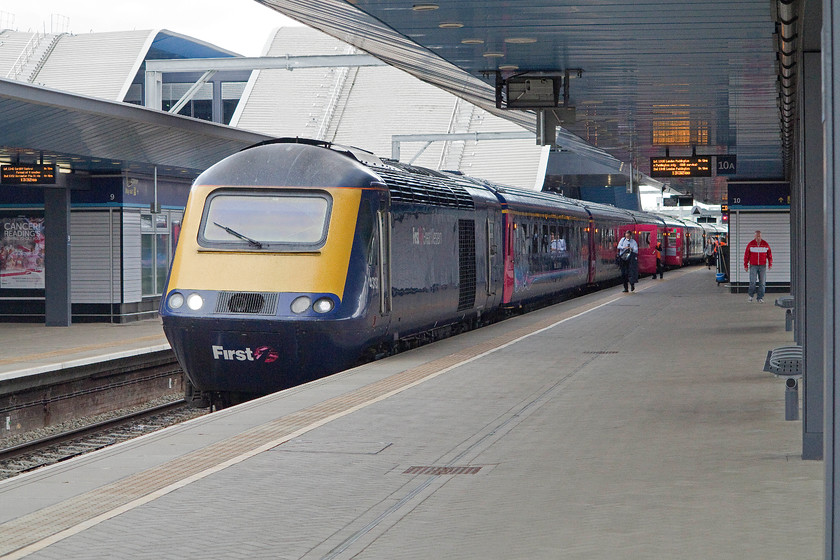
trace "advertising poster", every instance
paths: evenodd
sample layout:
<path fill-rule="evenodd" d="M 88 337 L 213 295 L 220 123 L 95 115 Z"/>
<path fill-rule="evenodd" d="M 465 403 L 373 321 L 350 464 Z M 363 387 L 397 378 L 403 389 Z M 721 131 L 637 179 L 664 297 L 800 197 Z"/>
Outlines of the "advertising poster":
<path fill-rule="evenodd" d="M 44 260 L 45 242 L 43 217 L 20 216 L 16 217 L 0 217 L 0 289 L 45 289 Z"/>

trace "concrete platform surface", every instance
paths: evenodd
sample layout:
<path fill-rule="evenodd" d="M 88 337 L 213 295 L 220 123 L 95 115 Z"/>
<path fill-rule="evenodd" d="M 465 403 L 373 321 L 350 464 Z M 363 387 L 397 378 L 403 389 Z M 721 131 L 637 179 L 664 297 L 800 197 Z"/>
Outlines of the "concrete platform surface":
<path fill-rule="evenodd" d="M 0 557 L 39 559 L 146 558 L 569 559 L 802 559 L 823 557 L 823 462 L 801 460 L 801 422 L 784 420 L 784 383 L 761 370 L 768 350 L 793 340 L 784 329 L 784 311 L 769 304 L 759 305 L 716 285 L 713 270 L 694 268 L 668 273 L 663 280 L 643 279 L 631 295 L 611 288 L 213 414 L 149 436 L 0 483 Z"/>
<path fill-rule="evenodd" d="M 43 324 L 15 323 L 0 323 L 0 339 L 3 345 L 3 351 L 0 355 L 0 380 L 41 373 L 169 349 L 169 345 L 163 333 L 160 318 L 121 324 L 91 323 L 80 323 L 65 327 L 48 327 Z"/>

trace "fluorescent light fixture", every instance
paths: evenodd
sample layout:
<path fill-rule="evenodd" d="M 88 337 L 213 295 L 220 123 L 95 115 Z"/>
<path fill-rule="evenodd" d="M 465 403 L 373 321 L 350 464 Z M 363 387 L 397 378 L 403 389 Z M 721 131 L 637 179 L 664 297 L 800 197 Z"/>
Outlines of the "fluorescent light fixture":
<path fill-rule="evenodd" d="M 531 44 L 537 42 L 537 38 L 525 37 L 512 37 L 504 39 L 504 42 L 510 44 Z"/>

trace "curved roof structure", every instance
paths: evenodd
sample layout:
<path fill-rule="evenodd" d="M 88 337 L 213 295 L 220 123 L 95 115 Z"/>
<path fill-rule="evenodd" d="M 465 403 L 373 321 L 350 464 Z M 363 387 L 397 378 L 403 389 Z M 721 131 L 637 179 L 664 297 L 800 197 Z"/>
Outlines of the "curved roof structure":
<path fill-rule="evenodd" d="M 274 136 L 297 136 L 320 139 L 346 145 L 355 145 L 385 157 L 391 156 L 393 135 L 433 135 L 468 133 L 527 132 L 521 126 L 491 114 L 442 89 L 421 81 L 406 72 L 386 66 L 372 67 L 305 68 L 293 70 L 257 70 L 253 74 L 230 125 Z M 542 147 L 536 145 L 533 138 L 494 140 L 429 141 L 423 140 L 402 143 L 401 160 L 434 169 L 449 169 L 511 185 L 532 188 L 538 181 L 541 187 L 540 164 Z M 307 27 L 298 26 L 277 29 L 264 56 L 340 55 L 357 53 L 352 46 Z"/>
<path fill-rule="evenodd" d="M 69 34 L 46 35 L 3 30 L 0 34 L 0 163 L 44 161 L 55 163 L 66 169 L 97 171 L 128 169 L 149 171 L 156 165 L 162 171 L 178 175 L 195 175 L 229 154 L 269 137 L 264 135 L 123 103 L 146 59 L 201 57 L 230 57 L 236 54 L 201 41 L 166 30 L 151 30 L 73 35 Z M 14 74 L 16 79 L 1 79 Z"/>

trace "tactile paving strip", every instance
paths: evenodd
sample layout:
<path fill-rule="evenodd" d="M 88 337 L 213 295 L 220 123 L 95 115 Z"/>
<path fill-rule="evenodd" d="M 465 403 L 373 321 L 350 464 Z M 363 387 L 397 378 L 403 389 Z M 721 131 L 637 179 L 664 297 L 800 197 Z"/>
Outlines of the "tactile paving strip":
<path fill-rule="evenodd" d="M 555 314 L 538 322 L 397 374 L 345 394 L 248 430 L 242 433 L 179 458 L 0 525 L 0 555 L 4 558 L 20 558 L 87 528 L 256 455 L 340 417 L 381 400 L 521 339 L 610 303 L 602 300 L 572 310 Z"/>

